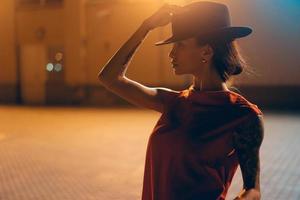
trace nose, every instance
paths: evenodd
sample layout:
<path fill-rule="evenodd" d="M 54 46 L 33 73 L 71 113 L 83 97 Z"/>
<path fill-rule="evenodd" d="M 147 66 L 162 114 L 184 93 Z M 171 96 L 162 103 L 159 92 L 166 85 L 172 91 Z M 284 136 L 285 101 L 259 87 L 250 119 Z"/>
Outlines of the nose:
<path fill-rule="evenodd" d="M 174 59 L 175 53 L 175 47 L 173 45 L 172 49 L 169 54 L 169 57 Z"/>

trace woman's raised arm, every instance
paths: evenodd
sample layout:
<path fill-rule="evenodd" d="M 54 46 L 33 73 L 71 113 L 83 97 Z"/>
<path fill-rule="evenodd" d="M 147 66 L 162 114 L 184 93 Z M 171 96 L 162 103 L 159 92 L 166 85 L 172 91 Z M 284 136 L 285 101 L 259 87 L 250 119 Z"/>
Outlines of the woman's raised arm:
<path fill-rule="evenodd" d="M 170 13 L 174 11 L 178 6 L 166 4 L 163 6 L 151 16 L 144 21 L 134 33 L 123 45 L 112 57 L 105 65 L 102 69 L 98 74 L 98 78 L 102 85 L 103 85 L 108 89 L 118 95 L 130 102 L 136 105 L 147 108 L 162 112 L 163 108 L 163 95 L 167 93 L 177 94 L 179 92 L 175 91 L 166 88 L 158 87 L 148 87 L 141 84 L 126 77 L 125 75 L 129 62 L 136 50 L 142 42 L 148 33 L 153 29 L 159 26 L 163 26 L 167 24 L 171 21 L 171 17 Z"/>

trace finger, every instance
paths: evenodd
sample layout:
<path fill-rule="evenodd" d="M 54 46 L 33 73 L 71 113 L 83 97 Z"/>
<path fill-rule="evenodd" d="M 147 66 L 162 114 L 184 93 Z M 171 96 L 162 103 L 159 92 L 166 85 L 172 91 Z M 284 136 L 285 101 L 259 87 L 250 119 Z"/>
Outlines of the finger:
<path fill-rule="evenodd" d="M 176 7 L 170 8 L 169 7 L 167 11 L 172 13 L 175 14 L 183 14 L 187 12 L 189 12 L 189 10 L 183 7 L 177 6 Z"/>
<path fill-rule="evenodd" d="M 171 4 L 165 3 L 163 7 L 162 8 L 162 12 L 165 12 L 169 15 L 167 16 L 171 16 L 172 18 L 173 14 L 178 13 L 178 11 L 183 7 L 173 4 Z"/>

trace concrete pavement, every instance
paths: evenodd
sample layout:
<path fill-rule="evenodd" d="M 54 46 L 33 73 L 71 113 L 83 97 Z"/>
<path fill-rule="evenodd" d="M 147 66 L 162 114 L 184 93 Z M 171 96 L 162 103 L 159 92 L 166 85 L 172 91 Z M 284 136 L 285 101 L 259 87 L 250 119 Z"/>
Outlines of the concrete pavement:
<path fill-rule="evenodd" d="M 0 106 L 0 200 L 7 200 L 122 200 L 139 200 L 141 195 L 143 174 L 147 140 L 160 114 L 154 111 L 139 109 L 68 108 L 50 107 L 34 107 Z M 300 115 L 279 113 L 269 113 L 265 112 L 265 138 L 261 151 L 261 161 L 262 169 L 261 182 L 263 200 L 285 199 L 300 199 L 300 172 L 299 168 L 300 162 L 299 154 L 300 150 Z M 238 169 L 228 194 L 228 200 L 238 193 L 242 186 L 240 169 Z"/>

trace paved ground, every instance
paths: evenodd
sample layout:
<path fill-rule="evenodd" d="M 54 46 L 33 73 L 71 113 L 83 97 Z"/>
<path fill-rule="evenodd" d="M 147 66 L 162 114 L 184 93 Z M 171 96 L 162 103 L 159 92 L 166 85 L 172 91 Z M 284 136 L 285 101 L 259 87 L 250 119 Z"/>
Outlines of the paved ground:
<path fill-rule="evenodd" d="M 160 114 L 151 110 L 129 109 L 60 108 L 40 108 L 5 106 L 0 106 L 0 200 L 124 200 L 139 200 L 141 195 L 143 172 L 147 140 Z M 262 172 L 261 181 L 263 200 L 292 200 L 300 199 L 300 160 L 299 156 L 300 150 L 300 115 L 279 113 L 265 113 L 265 138 L 261 152 Z M 231 199 L 241 189 L 242 185 L 240 170 L 238 169 L 229 192 L 227 199 Z"/>

